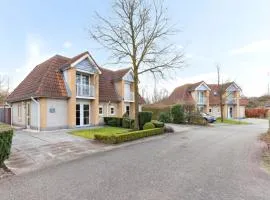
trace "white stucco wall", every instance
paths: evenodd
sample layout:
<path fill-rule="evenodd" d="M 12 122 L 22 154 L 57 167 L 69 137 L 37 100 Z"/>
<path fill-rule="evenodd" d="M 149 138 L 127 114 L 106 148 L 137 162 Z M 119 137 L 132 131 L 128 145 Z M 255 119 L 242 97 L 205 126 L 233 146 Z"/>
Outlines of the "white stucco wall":
<path fill-rule="evenodd" d="M 209 106 L 209 109 L 211 109 L 211 112 L 208 111 L 209 114 L 216 117 L 220 117 L 221 116 L 220 107 L 218 106 Z"/>
<path fill-rule="evenodd" d="M 36 103 L 32 101 L 30 103 L 30 126 L 33 128 L 38 128 L 38 107 L 37 103 Z"/>
<path fill-rule="evenodd" d="M 53 99 L 47 99 L 47 128 L 49 129 L 66 128 L 67 126 L 67 100 Z M 54 113 L 53 111 L 54 109 Z"/>
<path fill-rule="evenodd" d="M 240 106 L 239 109 L 239 117 L 241 118 L 245 118 L 245 106 Z"/>
<path fill-rule="evenodd" d="M 103 114 L 101 115 L 99 115 L 99 122 L 100 124 L 104 123 L 103 117 L 117 117 L 118 115 L 117 116 L 118 112 L 118 104 L 116 103 L 110 103 L 110 105 L 107 105 L 109 104 L 105 102 L 101 102 L 100 101 L 99 106 L 102 106 L 103 110 Z M 115 115 L 111 115 L 110 112 L 110 107 L 113 106 L 115 110 Z"/>
<path fill-rule="evenodd" d="M 16 126 L 20 126 L 24 127 L 26 126 L 26 122 L 25 119 L 26 121 L 25 110 L 25 103 L 21 102 L 17 102 L 12 104 L 12 124 Z M 18 113 L 18 108 L 20 104 L 21 108 L 21 115 L 19 118 Z"/>

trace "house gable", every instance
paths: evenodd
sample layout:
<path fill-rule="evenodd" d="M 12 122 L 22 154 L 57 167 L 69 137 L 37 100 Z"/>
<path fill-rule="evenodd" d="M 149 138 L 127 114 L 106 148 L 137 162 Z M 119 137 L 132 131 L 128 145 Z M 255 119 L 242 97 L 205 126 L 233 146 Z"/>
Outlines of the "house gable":
<path fill-rule="evenodd" d="M 79 71 L 92 74 L 99 73 L 99 74 L 101 73 L 97 66 L 96 66 L 94 62 L 91 61 L 89 56 L 87 55 L 83 57 L 81 58 L 83 59 L 80 59 L 71 64 L 72 67 L 75 67 L 77 71 Z"/>
<path fill-rule="evenodd" d="M 199 86 L 195 88 L 195 90 L 200 91 L 210 91 L 211 90 L 207 85 L 205 82 L 202 82 Z"/>
<path fill-rule="evenodd" d="M 123 80 L 129 82 L 134 82 L 134 76 L 132 70 L 129 70 L 128 73 L 127 73 L 124 75 Z"/>
<path fill-rule="evenodd" d="M 233 83 L 225 90 L 229 92 L 234 92 L 241 91 L 240 87 L 234 83 Z"/>

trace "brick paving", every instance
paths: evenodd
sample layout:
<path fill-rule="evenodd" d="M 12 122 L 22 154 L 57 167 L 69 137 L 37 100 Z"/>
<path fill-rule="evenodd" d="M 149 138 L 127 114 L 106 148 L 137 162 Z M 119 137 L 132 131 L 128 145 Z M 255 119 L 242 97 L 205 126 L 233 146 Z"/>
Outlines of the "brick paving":
<path fill-rule="evenodd" d="M 6 166 L 15 174 L 19 174 L 30 171 L 40 168 L 44 167 L 53 163 L 59 163 L 70 160 L 75 159 L 82 156 L 99 150 L 105 147 L 105 145 L 96 142 L 92 140 L 89 140 L 68 134 L 66 130 L 57 131 L 49 132 L 33 132 L 24 130 L 20 130 L 15 132 L 11 152 L 10 158 L 5 162 Z M 1 171 L 0 174 L 1 177 Z"/>

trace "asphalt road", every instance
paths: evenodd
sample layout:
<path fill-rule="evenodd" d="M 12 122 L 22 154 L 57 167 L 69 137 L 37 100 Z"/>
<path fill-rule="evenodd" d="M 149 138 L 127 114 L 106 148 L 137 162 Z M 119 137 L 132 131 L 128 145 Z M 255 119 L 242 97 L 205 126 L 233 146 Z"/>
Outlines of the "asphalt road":
<path fill-rule="evenodd" d="M 38 171 L 10 178 L 0 182 L 0 200 L 7 200 L 19 199 L 36 200 L 40 199 L 57 200 L 91 199 L 101 200 L 105 199 L 112 200 L 142 200 L 153 200 L 162 199 L 179 200 L 183 199 L 196 200 L 245 200 L 270 199 L 270 177 L 260 167 L 260 146 L 257 140 L 257 136 L 266 130 L 267 122 L 262 122 L 255 125 L 227 126 L 194 129 L 188 132 L 171 135 L 144 143 L 137 144 L 107 152 L 99 153 L 74 161 L 62 164 Z"/>

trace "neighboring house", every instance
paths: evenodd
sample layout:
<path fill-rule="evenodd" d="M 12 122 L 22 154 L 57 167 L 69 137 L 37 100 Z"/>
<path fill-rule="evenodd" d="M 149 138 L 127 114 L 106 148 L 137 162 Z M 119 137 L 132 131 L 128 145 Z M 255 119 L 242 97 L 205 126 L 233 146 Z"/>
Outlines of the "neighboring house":
<path fill-rule="evenodd" d="M 134 112 L 133 74 L 131 68 L 115 71 L 110 70 L 99 67 L 95 61 L 87 51 L 72 58 L 68 58 L 60 55 L 56 55 L 44 62 L 36 66 L 33 70 L 18 86 L 8 97 L 7 102 L 12 106 L 12 124 L 18 126 L 34 129 L 43 130 L 51 130 L 65 128 L 70 128 L 97 125 L 103 122 L 103 117 L 110 116 L 121 117 L 126 112 L 133 118 Z M 139 104 L 145 103 L 141 97 Z"/>
<path fill-rule="evenodd" d="M 186 84 L 175 88 L 171 95 L 166 99 L 159 103 L 160 104 L 170 105 L 177 104 L 188 104 L 195 105 L 200 112 L 205 112 L 217 117 L 221 117 L 220 106 L 219 107 L 220 102 L 218 92 L 218 84 L 208 84 L 203 81 L 197 83 L 191 84 Z M 249 101 L 247 99 L 240 96 L 241 88 L 234 82 L 230 82 L 232 83 L 227 83 L 223 85 L 226 92 L 224 96 L 224 105 L 223 110 L 224 108 L 224 118 L 241 118 L 245 117 L 245 107 Z"/>

